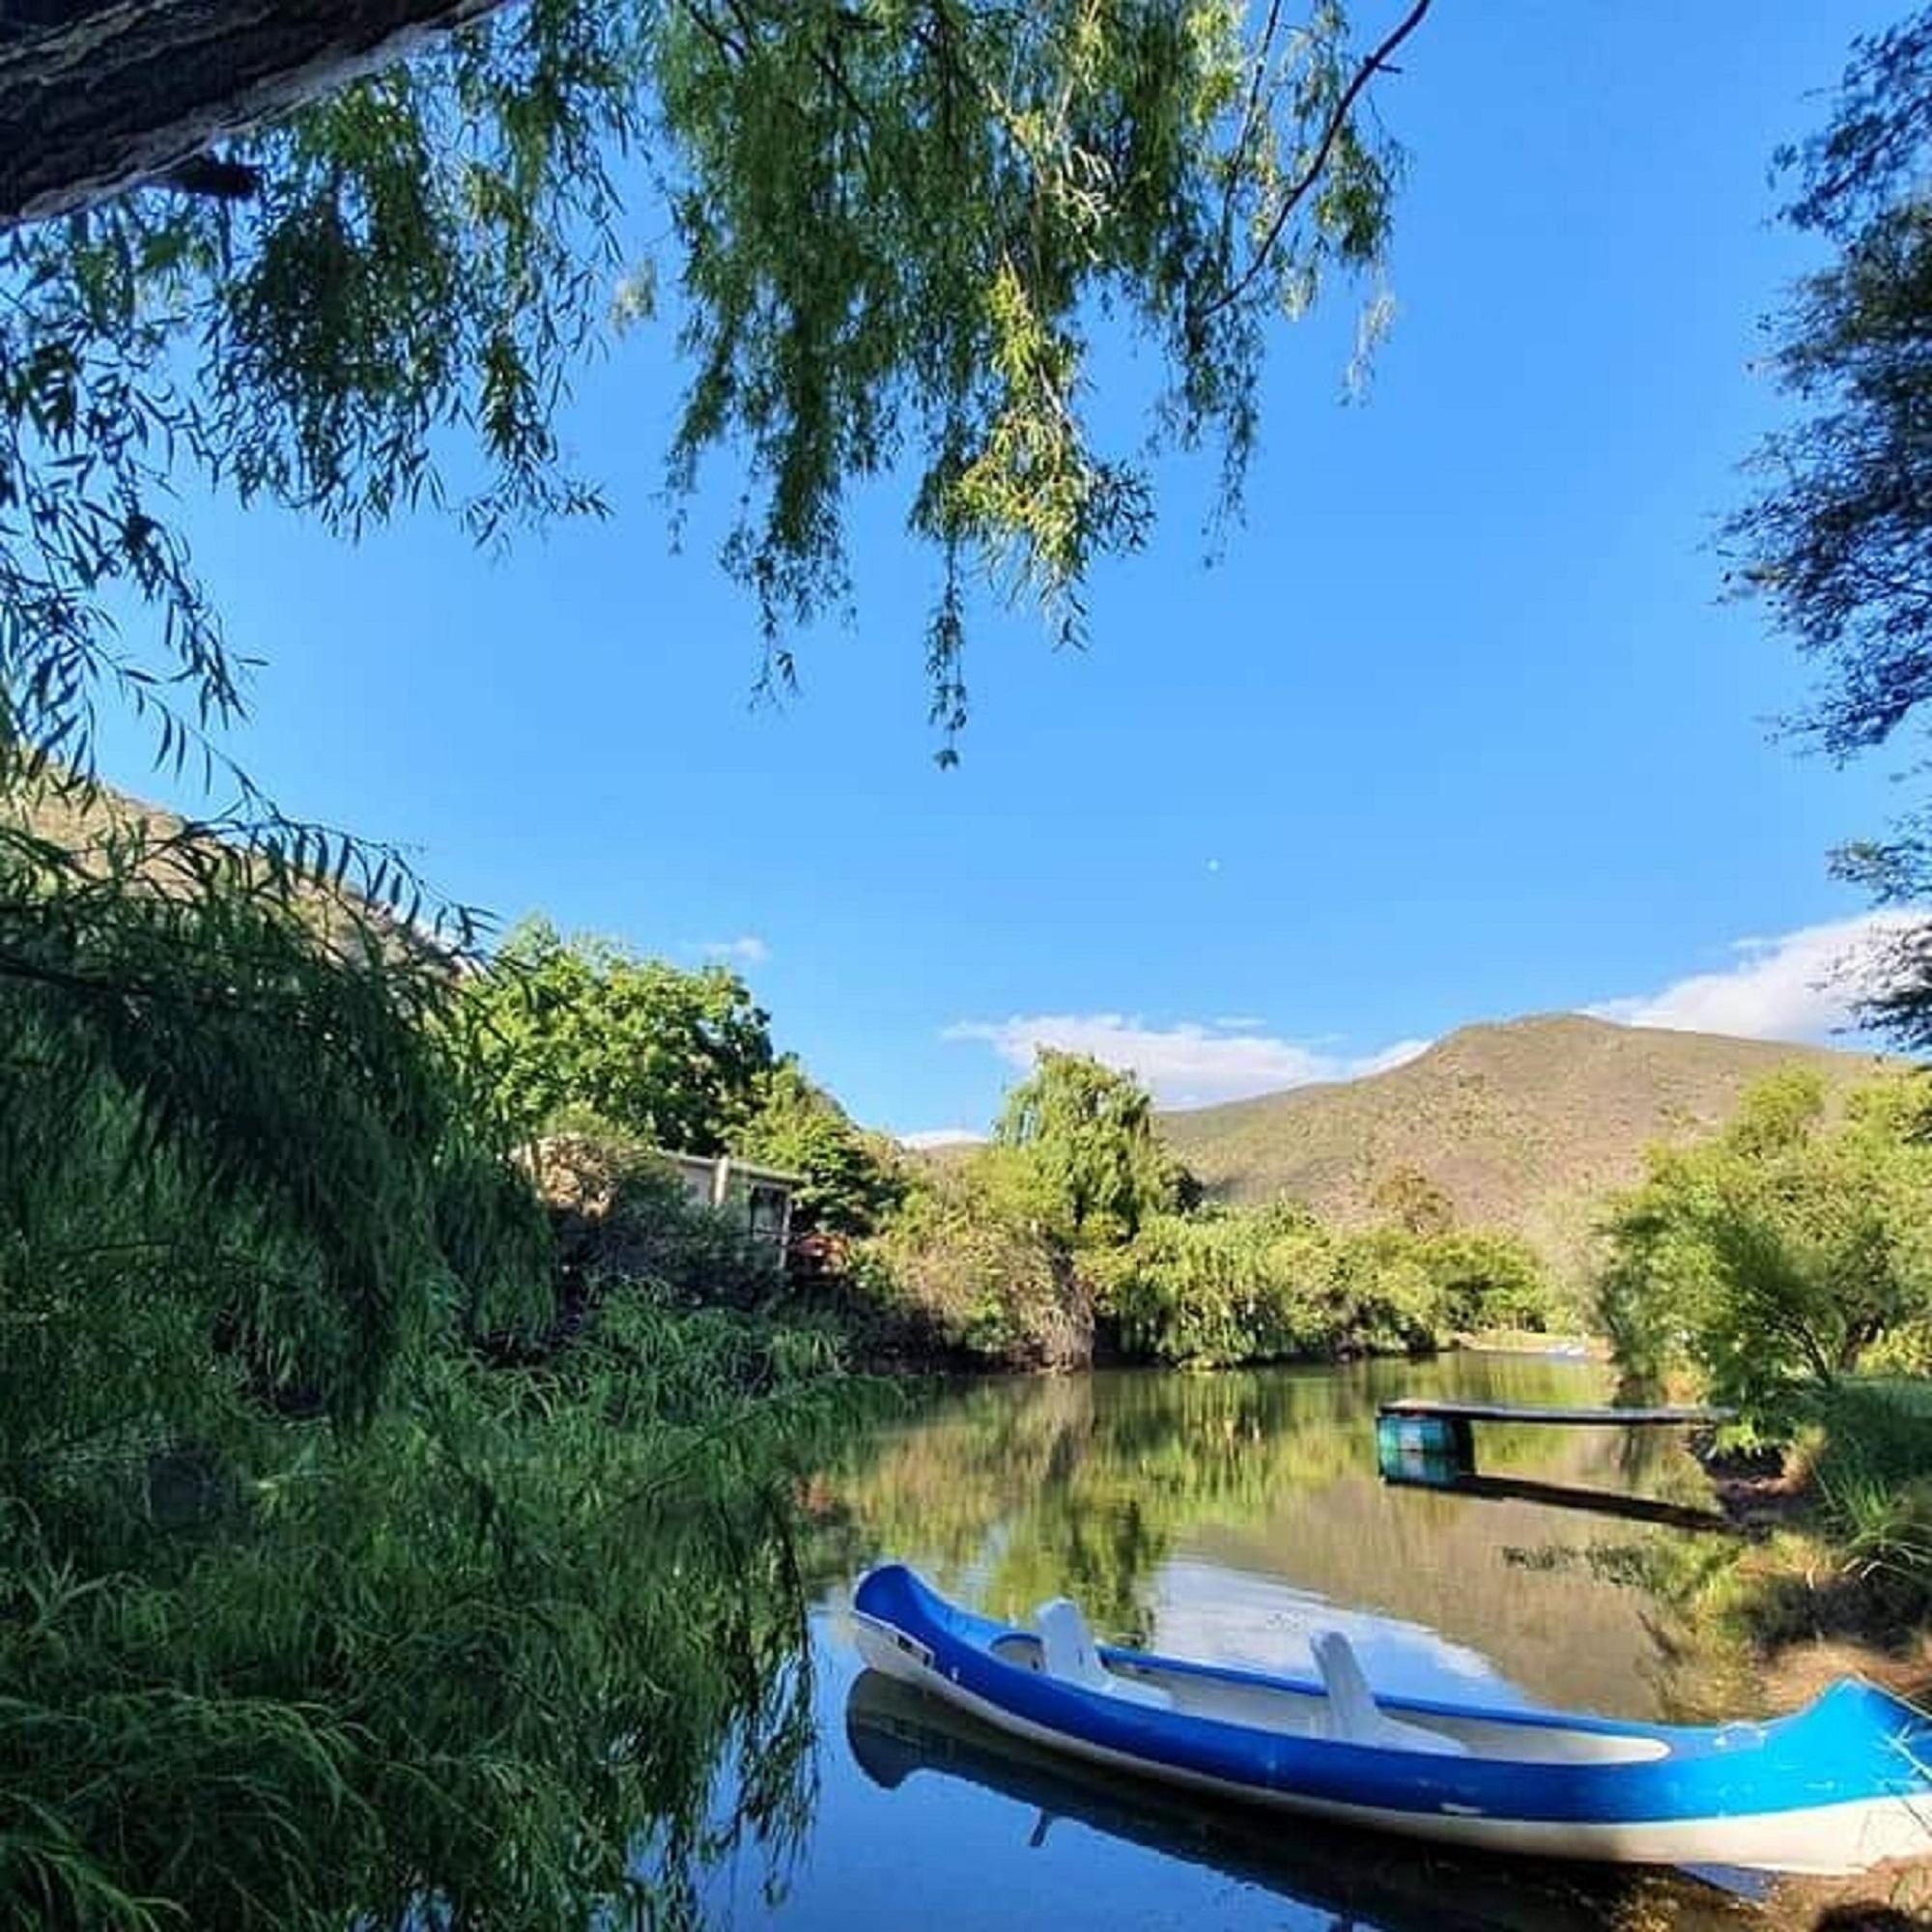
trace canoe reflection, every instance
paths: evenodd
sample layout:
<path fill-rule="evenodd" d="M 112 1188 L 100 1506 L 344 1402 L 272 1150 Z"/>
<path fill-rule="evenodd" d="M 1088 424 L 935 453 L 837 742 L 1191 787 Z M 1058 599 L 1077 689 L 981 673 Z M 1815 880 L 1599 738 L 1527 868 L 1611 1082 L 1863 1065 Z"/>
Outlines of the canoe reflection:
<path fill-rule="evenodd" d="M 1635 1894 L 1669 1888 L 1680 1910 L 1697 1893 L 1690 1914 L 1671 1922 L 1718 1925 L 1739 1922 L 1734 1902 L 1692 1882 L 1549 1865 L 1504 1869 L 1435 1849 L 1230 1804 L 1208 1812 L 1173 1791 L 1120 1779 L 1099 1769 L 1038 1750 L 877 1672 L 867 1669 L 853 1683 L 844 1717 L 852 1757 L 873 1784 L 893 1791 L 922 1769 L 998 1794 L 1034 1812 L 1028 1842 L 1037 1847 L 1062 1819 L 1190 1864 L 1206 1866 L 1329 1916 L 1337 1932 L 1581 1932 L 1616 1921 Z"/>

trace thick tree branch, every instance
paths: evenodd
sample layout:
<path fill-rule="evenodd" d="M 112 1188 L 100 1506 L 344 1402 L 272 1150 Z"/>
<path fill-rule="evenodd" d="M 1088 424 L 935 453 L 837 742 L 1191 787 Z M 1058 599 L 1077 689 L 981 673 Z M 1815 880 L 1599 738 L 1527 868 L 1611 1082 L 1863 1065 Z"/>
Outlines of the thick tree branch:
<path fill-rule="evenodd" d="M 70 5 L 37 5 L 27 30 L 0 38 L 0 229 L 75 211 L 144 184 L 164 182 L 212 147 L 486 15 L 507 0 L 70 0 Z M 230 191 L 243 191 L 239 177 L 229 179 Z"/>

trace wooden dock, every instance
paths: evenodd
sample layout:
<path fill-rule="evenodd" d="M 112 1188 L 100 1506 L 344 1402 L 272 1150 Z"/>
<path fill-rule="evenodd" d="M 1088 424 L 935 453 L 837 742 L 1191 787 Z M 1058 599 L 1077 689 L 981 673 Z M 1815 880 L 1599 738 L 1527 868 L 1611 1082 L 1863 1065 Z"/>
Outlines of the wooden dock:
<path fill-rule="evenodd" d="M 1377 1413 L 1378 1463 L 1383 1475 L 1400 1479 L 1412 1473 L 1417 1464 L 1430 1463 L 1449 1476 L 1471 1477 L 1475 1469 L 1473 1425 L 1477 1422 L 1565 1427 L 1717 1427 L 1734 1418 L 1731 1409 L 1710 1406 L 1523 1406 L 1421 1398 L 1400 1398 L 1379 1403 Z"/>
<path fill-rule="evenodd" d="M 1399 1398 L 1379 1403 L 1377 1415 L 1455 1418 L 1475 1421 L 1565 1426 L 1659 1427 L 1719 1426 L 1735 1418 L 1732 1409 L 1708 1406 L 1599 1406 L 1595 1407 L 1525 1406 L 1417 1398 Z"/>

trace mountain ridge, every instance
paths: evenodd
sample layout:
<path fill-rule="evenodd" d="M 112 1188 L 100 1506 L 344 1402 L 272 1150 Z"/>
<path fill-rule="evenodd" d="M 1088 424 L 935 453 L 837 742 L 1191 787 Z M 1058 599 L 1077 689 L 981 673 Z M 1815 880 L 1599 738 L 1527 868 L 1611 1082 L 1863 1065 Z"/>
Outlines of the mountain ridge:
<path fill-rule="evenodd" d="M 1877 1053 L 1627 1025 L 1580 1013 L 1548 1012 L 1463 1026 L 1395 1067 L 1345 1081 L 1315 1084 L 1213 1106 L 1160 1113 L 1163 1135 L 1214 1199 L 1251 1206 L 1288 1197 L 1345 1226 L 1375 1219 L 1374 1195 L 1398 1171 L 1418 1172 L 1445 1192 L 1460 1224 L 1509 1229 L 1528 1238 L 1567 1279 L 1587 1272 L 1594 1224 L 1605 1196 L 1640 1179 L 1645 1149 L 1660 1141 L 1693 1138 L 1721 1126 L 1749 1084 L 1793 1062 L 1818 1069 L 1832 1094 L 1912 1063 Z"/>

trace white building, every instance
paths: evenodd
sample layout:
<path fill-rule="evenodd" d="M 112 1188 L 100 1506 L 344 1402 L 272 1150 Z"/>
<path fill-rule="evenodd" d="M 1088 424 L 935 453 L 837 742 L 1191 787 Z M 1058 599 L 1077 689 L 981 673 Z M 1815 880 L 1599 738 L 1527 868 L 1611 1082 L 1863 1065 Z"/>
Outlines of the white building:
<path fill-rule="evenodd" d="M 793 1194 L 803 1178 L 726 1154 L 714 1157 L 660 1149 L 661 1157 L 671 1167 L 696 1204 L 730 1213 L 752 1240 L 769 1243 L 782 1256 L 788 1242 Z"/>

